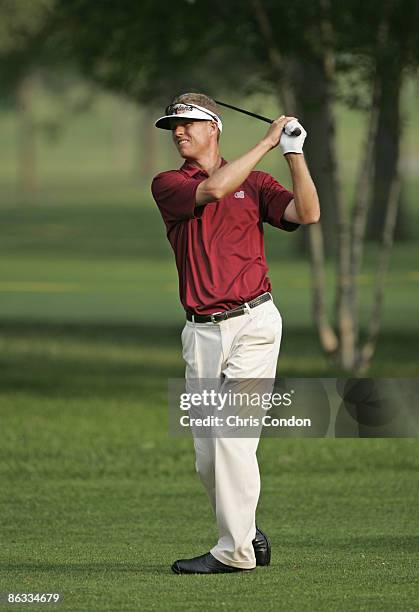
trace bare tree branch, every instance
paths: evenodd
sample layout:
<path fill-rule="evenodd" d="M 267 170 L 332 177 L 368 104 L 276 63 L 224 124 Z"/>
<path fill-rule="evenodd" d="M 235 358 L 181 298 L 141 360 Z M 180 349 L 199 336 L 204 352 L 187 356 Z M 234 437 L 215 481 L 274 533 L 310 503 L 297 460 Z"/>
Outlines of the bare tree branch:
<path fill-rule="evenodd" d="M 312 276 L 313 306 L 313 312 L 323 350 L 329 355 L 334 355 L 338 347 L 338 339 L 328 320 L 325 303 L 324 242 L 321 225 L 310 225 L 309 232 L 310 256 Z M 296 73 L 300 68 L 297 63 L 284 58 L 276 46 L 270 21 L 261 0 L 251 0 L 257 22 L 268 51 L 268 56 L 275 73 L 276 79 L 279 85 L 279 93 L 283 106 L 288 109 L 297 108 L 297 102 L 293 91 L 288 84 L 292 65 Z M 324 66 L 324 72 L 330 84 L 334 74 L 334 59 L 330 49 L 333 33 L 330 28 L 330 24 L 323 21 L 321 25 L 321 32 L 322 36 L 328 44 L 328 49 L 322 58 Z"/>
<path fill-rule="evenodd" d="M 388 267 L 391 249 L 392 249 L 395 225 L 400 193 L 401 181 L 399 167 L 392 182 L 387 205 L 386 215 L 379 258 L 376 275 L 375 283 L 374 300 L 370 319 L 367 331 L 367 337 L 360 353 L 360 357 L 356 367 L 357 373 L 364 373 L 369 366 L 372 357 L 374 353 L 381 324 L 381 318 L 384 295 L 384 291 L 385 279 Z"/>
<path fill-rule="evenodd" d="M 322 348 L 329 356 L 334 356 L 338 347 L 338 339 L 328 320 L 325 304 L 325 273 L 324 257 L 323 236 L 321 228 L 318 224 L 310 224 L 309 229 L 310 251 L 311 255 L 310 259 L 311 263 L 313 302 L 313 314 L 317 326 Z"/>
<path fill-rule="evenodd" d="M 260 32 L 266 44 L 270 63 L 275 72 L 275 80 L 278 85 L 278 95 L 283 107 L 285 114 L 293 111 L 291 110 L 296 108 L 296 101 L 292 90 L 289 86 L 289 80 L 290 64 L 282 55 L 276 45 L 270 21 L 264 6 L 260 0 L 251 0 L 251 5 L 253 6 L 255 17 L 259 27 Z"/>
<path fill-rule="evenodd" d="M 339 363 L 345 369 L 350 370 L 353 366 L 355 351 L 355 340 L 351 307 L 350 242 L 350 227 L 346 208 L 340 184 L 335 140 L 330 144 L 330 169 L 333 176 L 338 236 L 338 275 L 336 291 L 336 314 L 338 335 L 336 339 L 339 352 Z M 320 4 L 322 13 L 319 25 L 319 33 L 322 43 L 322 57 L 325 78 L 331 91 L 335 76 L 334 41 L 334 29 L 330 17 L 331 8 L 329 0 L 321 0 Z"/>
<path fill-rule="evenodd" d="M 350 228 L 348 220 L 348 213 L 339 188 L 338 192 L 339 196 L 336 204 L 338 220 L 338 278 L 336 296 L 337 316 L 337 320 L 340 343 L 340 364 L 344 369 L 349 370 L 353 367 L 354 357 L 354 346 L 355 340 L 353 315 L 351 305 L 351 288 L 352 290 L 350 263 Z"/>
<path fill-rule="evenodd" d="M 353 313 L 355 341 L 357 339 L 358 333 L 358 315 L 359 311 L 358 296 L 358 276 L 362 263 L 363 250 L 369 205 L 375 148 L 379 109 L 379 85 L 376 78 L 374 85 L 369 121 L 364 146 L 364 154 L 361 161 L 355 190 L 356 198 L 353 211 L 351 233 L 351 308 Z"/>

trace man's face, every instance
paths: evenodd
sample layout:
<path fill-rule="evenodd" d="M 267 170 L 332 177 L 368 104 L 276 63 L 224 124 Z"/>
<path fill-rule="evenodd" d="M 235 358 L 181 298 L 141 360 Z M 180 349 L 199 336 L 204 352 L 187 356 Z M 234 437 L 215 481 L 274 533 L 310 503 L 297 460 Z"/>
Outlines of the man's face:
<path fill-rule="evenodd" d="M 178 151 L 181 156 L 186 159 L 197 159 L 202 153 L 206 151 L 214 138 L 216 141 L 217 131 L 215 122 L 203 120 L 196 120 L 185 118 L 175 118 L 170 120 L 173 140 Z"/>

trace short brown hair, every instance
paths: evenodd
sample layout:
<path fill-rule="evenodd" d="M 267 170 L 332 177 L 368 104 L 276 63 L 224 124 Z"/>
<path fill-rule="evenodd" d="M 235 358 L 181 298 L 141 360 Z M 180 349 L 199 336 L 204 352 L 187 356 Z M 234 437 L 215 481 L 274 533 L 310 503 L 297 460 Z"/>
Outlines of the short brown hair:
<path fill-rule="evenodd" d="M 216 103 L 213 99 L 206 95 L 201 93 L 195 93 L 185 93 L 178 96 L 173 99 L 172 104 L 180 104 L 178 103 L 188 104 L 188 103 L 197 105 L 207 109 L 220 117 L 219 111 Z M 220 136 L 220 131 L 218 131 L 218 140 Z"/>
<path fill-rule="evenodd" d="M 205 108 L 218 115 L 219 115 L 218 107 L 213 99 L 201 93 L 185 93 L 178 96 L 173 100 L 172 104 L 176 104 L 181 103 L 188 104 L 186 103 L 196 104 Z"/>

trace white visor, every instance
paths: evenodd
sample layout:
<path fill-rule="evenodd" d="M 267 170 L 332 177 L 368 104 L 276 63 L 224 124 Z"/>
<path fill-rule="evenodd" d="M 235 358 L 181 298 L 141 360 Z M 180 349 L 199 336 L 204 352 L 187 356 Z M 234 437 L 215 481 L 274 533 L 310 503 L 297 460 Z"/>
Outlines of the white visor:
<path fill-rule="evenodd" d="M 222 132 L 222 122 L 218 115 L 207 109 L 196 104 L 182 103 L 171 105 L 169 105 L 166 110 L 166 115 L 160 118 L 155 122 L 155 126 L 162 129 L 171 130 L 170 119 L 179 117 L 184 118 L 188 118 L 198 120 L 203 120 L 216 121 L 219 131 Z"/>

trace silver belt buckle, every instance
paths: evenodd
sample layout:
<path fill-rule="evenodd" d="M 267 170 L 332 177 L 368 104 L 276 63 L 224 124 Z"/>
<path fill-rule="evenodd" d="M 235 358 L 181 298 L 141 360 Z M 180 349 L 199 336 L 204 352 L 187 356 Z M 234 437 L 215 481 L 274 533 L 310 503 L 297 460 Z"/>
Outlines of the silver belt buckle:
<path fill-rule="evenodd" d="M 221 311 L 214 313 L 210 315 L 211 319 L 211 322 L 214 324 L 218 323 L 217 322 L 214 317 L 219 314 L 222 314 L 222 311 Z"/>

